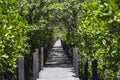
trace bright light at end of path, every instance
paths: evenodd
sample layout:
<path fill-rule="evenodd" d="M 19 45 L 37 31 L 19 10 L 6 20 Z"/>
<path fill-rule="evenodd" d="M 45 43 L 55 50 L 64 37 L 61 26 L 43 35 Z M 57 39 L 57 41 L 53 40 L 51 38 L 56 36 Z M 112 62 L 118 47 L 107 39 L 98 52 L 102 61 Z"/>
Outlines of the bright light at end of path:
<path fill-rule="evenodd" d="M 54 47 L 61 47 L 61 40 L 59 39 L 55 42 Z"/>

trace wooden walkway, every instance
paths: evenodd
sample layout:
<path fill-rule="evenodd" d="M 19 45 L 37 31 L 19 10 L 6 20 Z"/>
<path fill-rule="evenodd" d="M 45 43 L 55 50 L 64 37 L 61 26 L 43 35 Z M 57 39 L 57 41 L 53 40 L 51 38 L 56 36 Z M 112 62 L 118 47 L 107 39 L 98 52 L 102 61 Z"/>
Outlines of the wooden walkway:
<path fill-rule="evenodd" d="M 52 51 L 51 51 L 46 63 L 46 64 L 43 70 L 40 71 L 39 75 L 39 79 L 36 80 L 79 80 L 79 79 L 75 77 L 75 72 L 74 74 L 73 69 L 70 61 L 64 53 L 63 49 L 61 45 L 61 41 L 59 40 L 57 40 L 53 48 L 52 47 Z"/>

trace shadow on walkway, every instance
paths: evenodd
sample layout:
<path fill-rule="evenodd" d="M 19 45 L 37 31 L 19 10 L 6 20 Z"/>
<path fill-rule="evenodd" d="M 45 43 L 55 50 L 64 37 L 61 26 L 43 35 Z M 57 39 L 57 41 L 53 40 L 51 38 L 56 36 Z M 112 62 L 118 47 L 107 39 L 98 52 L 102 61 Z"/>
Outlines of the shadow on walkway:
<path fill-rule="evenodd" d="M 63 48 L 62 48 L 60 39 L 58 39 L 54 45 L 51 52 L 50 53 L 50 54 L 47 59 L 46 64 L 44 67 L 43 71 L 42 69 L 41 72 L 39 74 L 39 79 L 36 80 L 79 80 L 79 78 L 76 78 L 75 74 L 72 67 L 71 62 L 66 55 L 63 50 Z"/>
<path fill-rule="evenodd" d="M 51 52 L 50 53 L 50 54 L 47 59 L 45 67 L 72 67 L 70 60 L 68 58 L 64 52 L 64 51 L 61 45 L 61 41 L 59 38 L 54 45 Z"/>

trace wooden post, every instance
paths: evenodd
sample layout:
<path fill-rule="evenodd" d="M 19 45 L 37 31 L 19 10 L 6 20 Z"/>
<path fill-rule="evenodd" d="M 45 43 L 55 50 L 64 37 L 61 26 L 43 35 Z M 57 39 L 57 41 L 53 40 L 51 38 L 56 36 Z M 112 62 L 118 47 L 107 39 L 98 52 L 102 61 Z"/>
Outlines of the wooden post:
<path fill-rule="evenodd" d="M 73 68 L 75 71 L 75 49 L 73 47 Z"/>
<path fill-rule="evenodd" d="M 46 62 L 49 51 L 48 52 L 48 47 L 47 46 L 43 48 L 43 55 L 44 53 L 43 60 L 44 58 L 43 62 L 43 65 L 45 65 L 45 61 Z"/>
<path fill-rule="evenodd" d="M 65 45 L 65 54 L 67 54 L 67 47 Z"/>
<path fill-rule="evenodd" d="M 88 80 L 88 57 L 85 57 L 84 64 L 84 80 Z"/>
<path fill-rule="evenodd" d="M 98 80 L 97 67 L 97 60 L 93 60 L 92 63 L 92 80 Z"/>
<path fill-rule="evenodd" d="M 39 52 L 39 49 L 35 49 L 35 52 L 33 54 L 33 80 L 37 80 L 35 79 L 39 78 L 39 54 L 38 56 Z"/>
<path fill-rule="evenodd" d="M 68 55 L 70 55 L 70 47 L 68 50 Z"/>
<path fill-rule="evenodd" d="M 22 56 L 20 57 L 18 57 L 18 80 L 25 80 L 24 73 L 24 57 Z"/>
<path fill-rule="evenodd" d="M 67 55 L 69 59 L 70 57 L 70 48 L 67 49 Z"/>
<path fill-rule="evenodd" d="M 78 57 L 78 49 L 77 48 L 73 48 L 73 65 L 76 75 L 76 77 L 79 77 L 79 70 Z"/>
<path fill-rule="evenodd" d="M 37 77 L 38 79 L 39 77 L 39 49 L 35 49 L 36 55 L 36 66 L 37 70 L 36 68 L 37 73 L 36 71 Z"/>
<path fill-rule="evenodd" d="M 44 53 L 43 55 L 44 51 L 43 53 L 43 47 L 41 47 L 40 57 L 41 61 L 40 59 L 41 63 L 41 70 L 43 70 L 44 62 Z"/>
<path fill-rule="evenodd" d="M 75 48 L 75 53 L 76 53 L 75 57 L 76 61 L 75 59 L 76 69 L 76 77 L 79 77 L 79 71 L 78 58 L 78 50 L 79 49 Z"/>

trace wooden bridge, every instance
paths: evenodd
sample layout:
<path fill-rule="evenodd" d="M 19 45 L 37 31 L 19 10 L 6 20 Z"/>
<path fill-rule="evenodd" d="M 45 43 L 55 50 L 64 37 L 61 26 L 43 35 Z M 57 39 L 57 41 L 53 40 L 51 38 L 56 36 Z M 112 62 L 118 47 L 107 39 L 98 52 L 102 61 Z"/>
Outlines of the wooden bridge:
<path fill-rule="evenodd" d="M 71 62 L 71 60 L 66 53 L 67 53 L 64 47 L 64 50 L 62 46 L 61 40 L 57 38 L 58 39 L 53 40 L 52 43 L 52 47 L 50 46 L 46 48 L 41 47 L 40 49 L 35 49 L 34 53 L 33 51 L 32 53 L 32 57 L 31 55 L 32 59 L 31 60 L 32 62 L 30 62 L 30 58 L 29 57 L 27 63 L 26 61 L 25 63 L 26 59 L 24 60 L 25 57 L 19 57 L 18 60 L 18 80 L 27 80 L 25 79 L 30 80 L 79 80 L 78 67 L 78 58 L 74 56 L 78 56 L 79 55 L 75 55 L 71 54 L 73 55 L 74 59 Z M 32 77 L 31 75 L 27 77 L 25 76 L 27 75 L 25 70 L 25 66 L 24 64 L 26 63 L 30 64 L 32 63 L 32 68 L 31 70 L 30 67 L 26 69 L 30 71 L 27 71 L 29 75 L 29 72 L 31 72 L 32 69 L 32 73 Z M 74 54 L 77 54 L 77 51 L 76 53 L 74 49 Z"/>
<path fill-rule="evenodd" d="M 18 57 L 18 79 L 16 80 L 80 80 L 80 79 L 85 80 L 99 80 L 97 67 L 98 65 L 97 60 L 95 59 L 91 61 L 88 61 L 88 57 L 86 55 L 83 64 L 83 66 L 81 65 L 79 65 L 79 61 L 77 60 L 81 60 L 80 59 L 78 55 L 78 51 L 77 48 L 70 47 L 63 42 L 62 43 L 60 39 L 55 39 L 46 47 L 42 47 L 39 49 L 35 49 L 35 51 L 30 54 L 29 53 L 30 57 L 27 58 L 28 60 L 27 62 L 26 58 L 27 57 Z M 92 69 L 91 74 L 93 75 L 89 75 L 90 72 L 88 72 L 88 62 L 91 62 L 91 67 Z M 79 71 L 80 66 L 84 67 L 83 68 L 82 77 L 83 78 L 78 78 L 82 76 L 81 75 Z M 31 67 L 23 65 L 27 63 L 28 65 L 32 64 Z M 116 80 L 120 80 L 120 78 L 119 76 L 114 79 Z M 32 66 L 32 70 L 31 68 Z M 31 75 L 28 75 L 29 74 Z"/>
<path fill-rule="evenodd" d="M 71 62 L 64 52 L 64 51 L 61 45 L 61 41 L 59 38 L 55 43 L 52 49 L 52 50 L 49 55 L 47 59 L 45 67 L 44 66 L 43 70 L 40 71 L 39 75 L 39 79 L 36 80 L 79 80 L 78 76 L 77 78 L 76 76 L 73 69 Z"/>
<path fill-rule="evenodd" d="M 56 39 L 52 41 L 44 47 L 42 47 L 39 49 L 34 49 L 36 50 L 30 53 L 32 54 L 27 54 L 30 56 L 26 58 L 27 57 L 18 57 L 18 80 L 81 80 L 79 79 L 86 80 L 90 80 L 88 79 L 95 80 L 99 80 L 97 67 L 98 65 L 97 60 L 95 59 L 91 60 L 93 61 L 88 61 L 88 57 L 86 55 L 84 59 L 83 65 L 80 65 L 80 58 L 78 54 L 78 49 L 73 46 L 74 45 L 70 46 L 63 41 L 59 40 L 61 39 L 56 38 Z M 92 72 L 91 70 L 91 75 L 89 75 L 90 72 L 88 70 L 88 62 L 92 63 L 91 64 L 91 66 Z M 83 67 L 83 71 L 81 72 L 79 71 L 81 71 L 80 67 Z M 115 79 L 118 80 L 120 79 L 119 76 Z M 30 65 L 30 66 L 25 66 L 24 64 Z M 31 65 L 29 64 L 33 64 Z"/>

